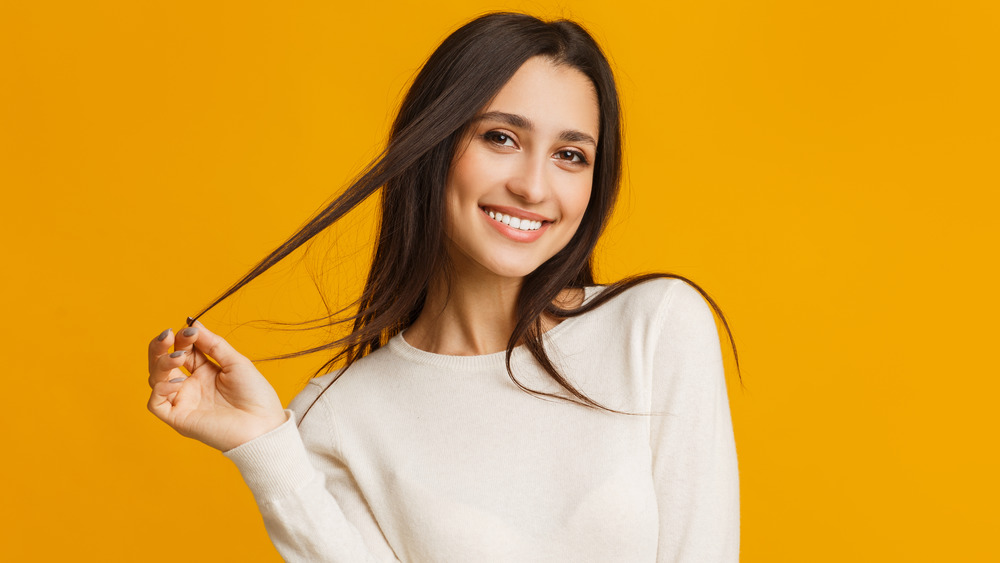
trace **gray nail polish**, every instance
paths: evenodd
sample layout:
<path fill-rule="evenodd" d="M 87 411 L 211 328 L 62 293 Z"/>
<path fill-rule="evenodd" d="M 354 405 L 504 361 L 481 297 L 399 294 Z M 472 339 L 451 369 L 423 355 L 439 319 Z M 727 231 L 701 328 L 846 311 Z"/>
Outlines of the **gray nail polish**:
<path fill-rule="evenodd" d="M 187 328 L 182 331 L 182 335 L 188 337 L 195 335 L 197 332 L 197 328 L 195 327 L 190 327 L 188 328 Z"/>
<path fill-rule="evenodd" d="M 177 383 L 185 381 L 186 378 L 182 377 L 177 377 L 179 378 L 176 378 L 169 380 L 169 383 Z"/>
<path fill-rule="evenodd" d="M 187 352 L 184 350 L 179 350 L 181 351 L 176 351 L 170 354 L 171 359 L 172 358 L 176 358 L 181 356 L 185 354 Z"/>
<path fill-rule="evenodd" d="M 158 341 L 162 341 L 169 335 L 170 331 L 170 329 L 169 328 L 160 333 L 156 340 Z"/>

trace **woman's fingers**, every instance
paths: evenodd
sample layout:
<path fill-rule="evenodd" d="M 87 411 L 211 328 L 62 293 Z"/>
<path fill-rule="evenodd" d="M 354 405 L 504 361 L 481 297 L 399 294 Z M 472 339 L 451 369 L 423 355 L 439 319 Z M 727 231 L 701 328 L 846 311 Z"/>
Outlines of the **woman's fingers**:
<path fill-rule="evenodd" d="M 174 332 L 169 328 L 163 331 L 157 336 L 150 341 L 148 348 L 148 369 L 151 374 L 155 368 L 158 358 L 169 351 L 174 341 Z"/>
<path fill-rule="evenodd" d="M 167 352 L 156 358 L 150 370 L 149 382 L 150 388 L 159 383 L 186 377 L 186 375 L 180 368 L 185 365 L 192 353 L 185 350 L 179 350 L 172 352 Z"/>
<path fill-rule="evenodd" d="M 174 351 L 182 351 L 186 352 L 184 359 L 183 367 L 189 374 L 194 375 L 204 373 L 203 367 L 209 366 L 208 375 L 215 375 L 219 367 L 209 361 L 199 349 L 198 340 L 203 327 L 200 325 L 186 327 L 178 332 L 174 346 Z"/>
<path fill-rule="evenodd" d="M 184 377 L 189 374 L 195 376 L 214 376 L 220 368 L 224 369 L 250 365 L 250 361 L 239 353 L 224 339 L 205 328 L 203 324 L 196 321 L 193 326 L 187 327 L 176 333 L 169 329 L 164 331 L 149 343 L 149 384 L 151 388 L 158 383 Z M 188 373 L 182 372 L 180 368 L 184 368 Z"/>
<path fill-rule="evenodd" d="M 238 352 L 226 341 L 221 337 L 213 333 L 206 328 L 198 320 L 192 328 L 196 329 L 196 341 L 193 342 L 196 351 L 204 354 L 209 358 L 217 362 L 222 369 L 227 369 L 245 365 L 251 364 L 250 360 L 245 357 Z"/>
<path fill-rule="evenodd" d="M 154 385 L 158 381 L 162 380 L 166 375 L 163 369 L 170 370 L 182 365 L 190 371 L 194 366 L 193 356 L 191 353 L 193 349 L 193 344 L 197 338 L 197 328 L 188 327 L 175 334 L 171 329 L 166 329 L 150 342 L 148 349 L 148 367 L 150 374 L 150 386 Z M 172 358 L 183 356 L 185 360 L 179 363 L 171 361 L 163 362 L 164 357 L 171 354 L 175 354 Z"/>
<path fill-rule="evenodd" d="M 150 411 L 162 421 L 169 422 L 171 412 L 173 408 L 176 397 L 181 388 L 185 378 L 180 377 L 170 380 L 158 382 L 152 386 L 152 391 L 147 406 Z"/>
<path fill-rule="evenodd" d="M 176 334 L 174 345 L 174 352 L 183 351 L 188 352 L 185 356 L 184 366 L 190 373 L 196 367 L 193 353 L 193 347 L 198 337 L 198 327 L 185 327 Z"/>
<path fill-rule="evenodd" d="M 169 380 L 184 374 L 178 369 L 184 362 L 184 357 L 189 353 L 182 351 L 180 353 L 172 352 L 171 348 L 175 341 L 175 335 L 171 329 L 166 329 L 151 341 L 148 348 L 148 358 L 149 384 L 152 388 L 157 382 Z"/>

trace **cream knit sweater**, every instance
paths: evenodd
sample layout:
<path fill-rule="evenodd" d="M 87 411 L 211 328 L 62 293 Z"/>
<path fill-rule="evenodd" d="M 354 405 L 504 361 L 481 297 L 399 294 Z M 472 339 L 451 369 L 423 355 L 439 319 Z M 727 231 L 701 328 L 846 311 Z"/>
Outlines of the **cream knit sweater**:
<path fill-rule="evenodd" d="M 559 369 L 590 397 L 612 408 L 645 414 L 626 415 L 603 412 L 564 401 L 540 399 L 517 388 L 506 373 L 503 353 L 480 356 L 443 356 L 412 348 L 400 335 L 350 368 L 320 396 L 333 375 L 316 378 L 290 403 L 289 420 L 282 427 L 225 453 L 236 463 L 253 492 L 274 545 L 287 561 L 554 562 L 737 562 L 739 547 L 739 502 L 737 460 L 716 327 L 708 306 L 690 286 L 675 280 L 656 280 L 636 286 L 591 313 L 564 321 L 544 335 L 547 350 Z M 521 347 L 511 360 L 514 373 L 527 387 L 556 392 L 560 390 Z M 302 414 L 318 395 L 319 399 L 303 419 Z M 601 290 L 588 287 L 588 299 Z"/>

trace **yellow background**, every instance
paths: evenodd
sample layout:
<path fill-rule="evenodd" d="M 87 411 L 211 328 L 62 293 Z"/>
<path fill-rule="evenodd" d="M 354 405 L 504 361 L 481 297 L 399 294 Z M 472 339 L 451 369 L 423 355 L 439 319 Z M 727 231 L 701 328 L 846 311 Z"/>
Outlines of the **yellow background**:
<path fill-rule="evenodd" d="M 997 253 L 1000 15 L 996 2 L 802 1 L 784 0 L 371 3 L 303 2 L 4 2 L 0 8 L 0 146 L 3 354 L 0 560 L 277 561 L 248 492 L 231 463 L 213 450 L 178 436 L 146 411 L 145 349 L 148 339 L 200 309 L 295 229 L 377 151 L 402 90 L 426 56 L 453 28 L 486 9 L 523 9 L 545 17 L 568 15 L 589 26 L 613 58 L 627 109 L 628 179 L 621 208 L 601 253 L 604 280 L 639 271 L 671 269 L 706 286 L 727 311 L 738 339 L 745 389 L 731 376 L 731 398 L 741 468 L 743 561 L 997 561 L 997 401 Z M 318 304 L 302 264 L 321 270 L 346 301 L 367 255 L 368 219 L 363 213 L 340 229 L 333 262 L 295 260 L 204 319 L 249 354 L 273 353 L 298 340 L 240 323 L 256 318 L 299 319 Z M 318 363 L 260 364 L 287 402 Z"/>

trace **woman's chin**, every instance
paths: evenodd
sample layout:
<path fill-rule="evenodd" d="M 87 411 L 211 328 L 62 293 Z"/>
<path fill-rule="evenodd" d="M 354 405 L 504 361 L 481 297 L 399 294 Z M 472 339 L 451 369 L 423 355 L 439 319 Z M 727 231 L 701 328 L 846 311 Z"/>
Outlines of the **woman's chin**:
<path fill-rule="evenodd" d="M 537 265 L 530 265 L 526 267 L 524 264 L 494 264 L 492 265 L 484 265 L 484 269 L 494 276 L 501 279 L 522 279 L 537 269 Z"/>
<path fill-rule="evenodd" d="M 534 261 L 515 260 L 507 261 L 489 260 L 491 261 L 476 261 L 480 270 L 479 275 L 486 277 L 494 277 L 499 280 L 522 279 L 536 270 L 541 264 Z"/>

